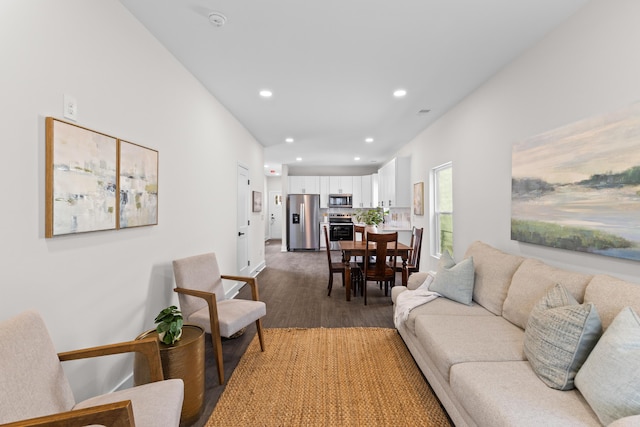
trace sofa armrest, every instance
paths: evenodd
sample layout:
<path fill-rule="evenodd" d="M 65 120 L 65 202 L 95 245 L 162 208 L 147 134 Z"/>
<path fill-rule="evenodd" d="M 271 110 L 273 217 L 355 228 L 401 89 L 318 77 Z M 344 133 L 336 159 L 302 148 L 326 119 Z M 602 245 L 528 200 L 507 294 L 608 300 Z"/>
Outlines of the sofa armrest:
<path fill-rule="evenodd" d="M 131 400 L 124 401 L 101 405 L 88 408 L 69 411 L 41 417 L 4 424 L 3 427 L 63 427 L 93 425 L 104 425 L 114 427 L 135 427 Z"/>
<path fill-rule="evenodd" d="M 433 271 L 429 271 L 427 272 L 418 272 L 414 273 L 409 276 L 407 285 L 407 289 L 412 290 L 416 289 L 423 284 L 426 279 L 430 276 L 434 279 L 437 273 Z"/>
<path fill-rule="evenodd" d="M 154 337 L 144 339 L 112 344 L 58 353 L 59 361 L 67 361 L 109 355 L 133 352 L 139 352 L 145 356 L 149 367 L 151 382 L 160 381 L 164 380 L 158 342 Z"/>

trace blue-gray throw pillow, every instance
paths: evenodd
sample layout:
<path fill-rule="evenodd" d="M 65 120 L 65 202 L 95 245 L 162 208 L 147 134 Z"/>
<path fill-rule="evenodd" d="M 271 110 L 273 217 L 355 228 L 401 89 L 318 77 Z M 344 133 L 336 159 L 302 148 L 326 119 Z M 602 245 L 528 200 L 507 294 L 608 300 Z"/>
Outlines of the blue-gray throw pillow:
<path fill-rule="evenodd" d="M 602 327 L 600 318 L 593 303 L 579 304 L 571 294 L 564 286 L 558 284 L 548 290 L 545 296 L 536 303 L 529 317 L 524 336 L 524 352 L 534 371 L 545 384 L 554 389 L 563 390 L 573 389 L 576 374 L 596 344 L 602 332 Z"/>
<path fill-rule="evenodd" d="M 474 280 L 474 270 L 473 257 L 470 257 L 456 264 L 449 253 L 445 252 L 441 256 L 437 273 L 433 283 L 429 286 L 429 290 L 435 292 L 448 299 L 468 305 L 472 304 Z"/>
<path fill-rule="evenodd" d="M 626 307 L 617 315 L 602 336 L 576 376 L 575 381 L 576 387 L 581 393 L 604 425 L 608 425 L 618 419 L 628 416 L 640 414 L 640 318 L 630 307 Z"/>

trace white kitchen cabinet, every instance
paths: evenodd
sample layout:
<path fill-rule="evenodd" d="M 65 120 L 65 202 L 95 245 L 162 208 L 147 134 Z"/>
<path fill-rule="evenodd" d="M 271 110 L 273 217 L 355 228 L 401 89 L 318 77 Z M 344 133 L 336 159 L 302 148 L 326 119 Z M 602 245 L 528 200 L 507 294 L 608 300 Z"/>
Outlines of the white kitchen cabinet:
<path fill-rule="evenodd" d="M 362 176 L 352 176 L 352 204 L 353 208 L 362 208 Z"/>
<path fill-rule="evenodd" d="M 320 225 L 320 248 L 322 249 L 326 249 L 326 241 L 324 233 L 324 229 L 326 226 L 327 230 L 327 233 L 329 233 L 329 223 L 327 222 L 321 222 Z"/>
<path fill-rule="evenodd" d="M 318 176 L 289 176 L 289 194 L 320 194 L 320 184 Z"/>
<path fill-rule="evenodd" d="M 328 208 L 329 196 L 330 193 L 329 176 L 319 176 L 320 186 L 320 208 Z"/>
<path fill-rule="evenodd" d="M 330 194 L 352 194 L 353 190 L 353 176 L 329 176 L 329 182 Z"/>
<path fill-rule="evenodd" d="M 352 196 L 353 208 L 371 208 L 376 206 L 373 201 L 373 175 L 366 175 L 364 176 L 353 176 L 353 187 Z"/>
<path fill-rule="evenodd" d="M 384 208 L 397 207 L 411 207 L 412 203 L 411 197 L 412 195 L 410 179 L 411 175 L 410 166 L 410 157 L 396 157 L 378 170 L 378 184 L 379 206 Z"/>
<path fill-rule="evenodd" d="M 372 175 L 366 175 L 361 177 L 362 199 L 361 197 L 362 208 L 371 208 L 376 206 L 373 203 L 373 196 Z"/>

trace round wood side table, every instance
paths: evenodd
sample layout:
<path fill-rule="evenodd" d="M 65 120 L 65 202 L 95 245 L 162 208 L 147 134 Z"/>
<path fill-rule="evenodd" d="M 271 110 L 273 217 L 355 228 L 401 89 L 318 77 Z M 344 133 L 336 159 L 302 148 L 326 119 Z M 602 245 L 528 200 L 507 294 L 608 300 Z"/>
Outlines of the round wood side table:
<path fill-rule="evenodd" d="M 181 426 L 191 425 L 199 418 L 202 410 L 204 398 L 205 370 L 205 353 L 204 330 L 197 325 L 184 324 L 181 339 L 173 345 L 169 345 L 159 342 L 161 361 L 165 379 L 182 379 L 184 383 L 184 398 L 181 416 Z M 134 385 L 140 385 L 148 382 L 150 376 L 145 357 L 136 352 L 134 364 Z M 159 340 L 155 329 L 143 333 L 135 338 L 138 340 L 154 336 Z"/>

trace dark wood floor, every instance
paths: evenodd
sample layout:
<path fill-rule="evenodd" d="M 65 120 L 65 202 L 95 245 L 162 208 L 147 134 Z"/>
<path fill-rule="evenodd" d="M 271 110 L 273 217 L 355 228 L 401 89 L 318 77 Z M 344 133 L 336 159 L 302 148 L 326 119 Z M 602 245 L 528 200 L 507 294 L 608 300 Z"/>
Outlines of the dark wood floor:
<path fill-rule="evenodd" d="M 316 252 L 280 252 L 281 240 L 266 241 L 265 250 L 266 267 L 258 276 L 260 296 L 267 306 L 267 314 L 263 321 L 263 328 L 303 327 L 307 328 L 322 327 L 384 327 L 393 328 L 392 309 L 391 299 L 373 283 L 368 284 L 368 306 L 364 306 L 363 297 L 354 297 L 350 302 L 346 301 L 344 288 L 339 274 L 334 275 L 334 284 L 331 296 L 327 296 L 327 287 L 329 274 L 326 251 Z M 210 336 L 206 335 L 206 354 L 205 405 L 200 419 L 191 426 L 195 427 L 204 426 L 224 389 L 218 382 Z M 251 325 L 241 337 L 223 341 L 225 375 L 228 381 L 251 340 L 256 335 L 255 326 Z M 237 297 L 250 298 L 249 286 L 245 286 Z M 340 261 L 340 251 L 332 251 L 334 261 Z M 396 280 L 400 282 L 400 274 Z M 269 346 L 268 340 L 264 345 Z"/>

